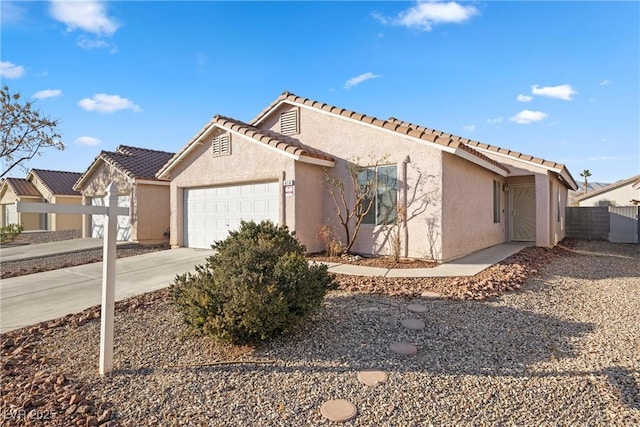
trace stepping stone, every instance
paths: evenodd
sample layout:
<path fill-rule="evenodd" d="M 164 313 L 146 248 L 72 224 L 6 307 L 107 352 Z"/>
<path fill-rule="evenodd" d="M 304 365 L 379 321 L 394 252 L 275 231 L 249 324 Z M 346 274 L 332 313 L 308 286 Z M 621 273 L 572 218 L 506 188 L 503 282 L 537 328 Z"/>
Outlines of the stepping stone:
<path fill-rule="evenodd" d="M 403 319 L 400 324 L 407 329 L 416 330 L 420 330 L 425 328 L 425 322 L 419 319 L 416 319 L 411 318 L 407 319 Z"/>
<path fill-rule="evenodd" d="M 402 355 L 413 355 L 417 354 L 417 349 L 416 345 L 409 343 L 394 343 L 390 345 L 390 350 L 394 353 Z"/>
<path fill-rule="evenodd" d="M 428 299 L 437 299 L 441 298 L 441 295 L 435 292 L 427 291 L 425 291 L 421 293 L 421 295 L 422 297 Z"/>
<path fill-rule="evenodd" d="M 411 304 L 407 306 L 407 309 L 415 313 L 423 313 L 428 311 L 428 307 L 424 306 L 426 305 L 418 304 Z"/>
<path fill-rule="evenodd" d="M 346 422 L 355 418 L 357 414 L 357 409 L 352 403 L 344 399 L 337 399 L 324 402 L 320 407 L 320 411 L 323 416 L 328 419 L 335 422 Z"/>
<path fill-rule="evenodd" d="M 382 371 L 374 370 L 366 370 L 358 372 L 357 377 L 360 382 L 368 386 L 375 386 L 382 383 L 386 382 L 388 380 L 388 376 L 386 372 Z"/>

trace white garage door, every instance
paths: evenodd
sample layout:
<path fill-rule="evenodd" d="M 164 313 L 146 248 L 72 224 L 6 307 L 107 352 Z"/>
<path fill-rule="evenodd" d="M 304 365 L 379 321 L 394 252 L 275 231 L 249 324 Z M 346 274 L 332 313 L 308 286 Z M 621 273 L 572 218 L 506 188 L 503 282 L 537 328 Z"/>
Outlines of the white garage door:
<path fill-rule="evenodd" d="M 279 219 L 279 186 L 277 182 L 240 185 L 184 189 L 184 246 L 198 248 L 210 248 L 215 241 L 226 239 L 229 232 L 239 228 L 241 220 L 258 222 L 264 220 L 270 220 L 277 224 Z"/>
<path fill-rule="evenodd" d="M 5 210 L 4 215 L 5 223 L 2 225 L 6 226 L 10 224 L 17 224 L 18 222 L 18 216 L 15 204 L 7 204 L 3 206 Z"/>
<path fill-rule="evenodd" d="M 131 233 L 130 216 L 118 216 L 117 237 L 117 241 L 128 241 L 131 237 Z M 104 234 L 104 215 L 92 215 L 91 234 L 92 238 L 103 238 Z M 130 207 L 130 196 L 118 196 L 118 206 L 123 207 Z M 93 206 L 105 206 L 105 202 L 104 198 L 92 198 L 91 201 Z"/>

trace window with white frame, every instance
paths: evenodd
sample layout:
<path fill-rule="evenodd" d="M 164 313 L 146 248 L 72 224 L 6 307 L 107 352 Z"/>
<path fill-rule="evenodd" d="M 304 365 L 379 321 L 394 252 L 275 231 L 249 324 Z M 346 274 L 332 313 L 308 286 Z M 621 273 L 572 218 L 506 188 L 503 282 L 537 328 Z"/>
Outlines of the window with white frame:
<path fill-rule="evenodd" d="M 501 182 L 494 180 L 493 183 L 493 223 L 501 223 L 501 205 L 500 201 L 501 197 Z"/>
<path fill-rule="evenodd" d="M 221 135 L 212 139 L 212 150 L 213 156 L 222 156 L 231 154 L 231 144 L 230 137 L 227 133 L 227 135 Z"/>
<path fill-rule="evenodd" d="M 362 186 L 368 183 L 373 183 L 373 204 L 371 209 L 364 217 L 362 223 L 374 225 L 388 225 L 395 224 L 397 220 L 397 196 L 398 192 L 397 175 L 397 165 L 388 165 L 361 169 L 358 178 Z M 371 199 L 365 198 L 362 205 L 366 208 L 369 204 Z"/>

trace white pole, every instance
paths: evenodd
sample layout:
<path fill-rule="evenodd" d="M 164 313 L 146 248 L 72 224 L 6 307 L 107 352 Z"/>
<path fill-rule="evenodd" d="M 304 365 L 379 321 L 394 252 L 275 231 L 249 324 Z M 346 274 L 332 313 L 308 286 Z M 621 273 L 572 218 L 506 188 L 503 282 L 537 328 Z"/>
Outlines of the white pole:
<path fill-rule="evenodd" d="M 117 227 L 117 217 L 115 210 L 118 201 L 117 188 L 116 184 L 112 182 L 107 189 L 107 196 L 104 204 L 109 208 L 108 214 L 104 216 L 103 255 L 103 270 L 102 293 L 101 316 L 100 355 L 100 375 L 106 375 L 112 371 L 114 323 L 115 273 L 116 249 Z"/>

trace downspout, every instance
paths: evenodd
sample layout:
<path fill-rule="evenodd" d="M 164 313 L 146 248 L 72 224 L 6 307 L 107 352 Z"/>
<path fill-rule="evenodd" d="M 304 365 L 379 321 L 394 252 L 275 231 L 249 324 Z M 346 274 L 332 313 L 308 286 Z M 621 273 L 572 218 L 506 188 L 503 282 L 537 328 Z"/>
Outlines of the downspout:
<path fill-rule="evenodd" d="M 402 178 L 403 182 L 402 195 L 402 225 L 404 233 L 404 257 L 407 258 L 408 256 L 408 249 L 409 237 L 407 221 L 408 219 L 408 196 L 407 169 L 407 165 L 411 160 L 408 154 L 402 162 Z"/>
<path fill-rule="evenodd" d="M 280 189 L 279 193 L 280 205 L 280 226 L 286 225 L 286 198 L 285 191 L 284 182 L 286 178 L 286 172 L 282 170 L 279 182 L 279 189 Z"/>

